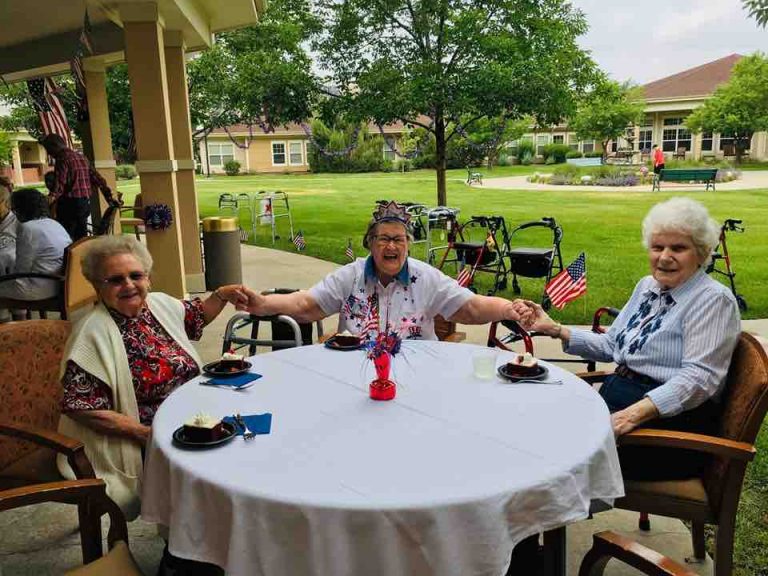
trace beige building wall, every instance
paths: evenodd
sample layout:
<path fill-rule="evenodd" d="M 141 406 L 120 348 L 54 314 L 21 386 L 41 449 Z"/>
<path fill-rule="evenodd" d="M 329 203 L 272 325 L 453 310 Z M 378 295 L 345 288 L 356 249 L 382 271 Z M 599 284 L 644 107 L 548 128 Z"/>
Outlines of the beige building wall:
<path fill-rule="evenodd" d="M 306 172 L 310 169 L 307 154 L 307 139 L 289 136 L 283 137 L 271 135 L 269 138 L 263 137 L 255 138 L 251 143 L 249 151 L 251 172 L 261 173 L 278 172 Z M 282 146 L 284 162 L 280 163 L 280 154 L 273 155 L 273 143 L 276 148 Z"/>

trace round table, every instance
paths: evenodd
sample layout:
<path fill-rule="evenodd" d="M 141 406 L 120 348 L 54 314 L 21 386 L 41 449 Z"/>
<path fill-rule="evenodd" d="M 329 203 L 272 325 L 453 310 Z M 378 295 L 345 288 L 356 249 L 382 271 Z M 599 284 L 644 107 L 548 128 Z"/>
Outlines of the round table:
<path fill-rule="evenodd" d="M 624 492 L 608 410 L 596 392 L 579 378 L 551 364 L 549 378 L 562 380 L 562 384 L 512 384 L 498 378 L 484 382 L 472 376 L 472 345 L 405 340 L 401 353 L 394 358 L 392 377 L 398 384 L 396 400 L 379 403 L 368 398 L 368 385 L 374 376 L 373 366 L 362 351 L 342 352 L 311 345 L 252 357 L 252 370 L 264 376 L 244 391 L 199 385 L 199 378 L 180 387 L 163 403 L 155 418 L 144 472 L 142 517 L 170 527 L 169 551 L 183 557 L 216 563 L 232 575 L 321 575 L 326 576 L 503 575 L 515 544 L 527 536 L 586 518 L 593 498 L 609 502 Z M 272 432 L 249 441 L 238 438 L 213 450 L 183 451 L 172 443 L 172 431 L 200 410 L 215 416 L 272 412 Z M 499 352 L 497 365 L 509 361 L 512 354 Z"/>

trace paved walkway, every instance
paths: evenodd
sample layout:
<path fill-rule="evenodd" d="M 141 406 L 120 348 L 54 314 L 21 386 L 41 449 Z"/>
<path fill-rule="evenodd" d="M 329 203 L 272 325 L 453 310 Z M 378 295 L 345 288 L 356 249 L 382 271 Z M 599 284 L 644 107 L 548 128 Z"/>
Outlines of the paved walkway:
<path fill-rule="evenodd" d="M 625 192 L 630 193 L 652 192 L 652 184 L 629 187 L 592 186 L 572 186 L 532 183 L 527 180 L 530 175 L 520 176 L 495 178 L 491 177 L 485 177 L 482 185 L 473 184 L 473 187 L 482 188 L 526 190 L 569 191 L 610 192 Z M 717 191 L 726 191 L 760 189 L 768 189 L 768 171 L 744 171 L 740 179 L 726 183 L 720 183 L 716 185 Z M 661 182 L 662 192 L 669 191 L 705 191 L 705 184 L 693 185 Z"/>
<path fill-rule="evenodd" d="M 58 575 L 80 562 L 79 540 L 75 531 L 77 523 L 76 512 L 61 505 L 53 504 L 0 513 L 0 576 L 37 576 Z M 592 520 L 579 522 L 568 527 L 568 574 L 575 576 L 582 558 L 591 545 L 591 534 L 609 527 L 681 562 L 691 553 L 690 535 L 684 524 L 676 520 L 652 516 L 652 532 L 644 533 L 637 530 L 637 514 L 616 510 L 599 514 Z M 245 284 L 260 290 L 277 287 L 307 288 L 338 265 L 301 255 L 243 245 L 242 258 Z M 138 520 L 129 524 L 131 549 L 145 574 L 153 576 L 160 559 L 162 543 L 153 525 Z M 206 328 L 203 338 L 197 347 L 206 362 L 219 358 L 225 324 L 230 315 L 231 307 Z M 537 356 L 553 358 L 564 355 L 554 341 L 542 338 L 537 343 Z M 487 334 L 487 326 L 461 326 L 469 342 L 484 345 Z M 605 576 L 627 576 L 640 574 L 636 570 L 611 562 Z M 745 328 L 768 336 L 768 320 L 744 321 Z M 712 574 L 711 560 L 704 564 L 691 566 L 697 573 L 708 576 Z M 325 321 L 326 332 L 335 330 L 335 317 Z"/>

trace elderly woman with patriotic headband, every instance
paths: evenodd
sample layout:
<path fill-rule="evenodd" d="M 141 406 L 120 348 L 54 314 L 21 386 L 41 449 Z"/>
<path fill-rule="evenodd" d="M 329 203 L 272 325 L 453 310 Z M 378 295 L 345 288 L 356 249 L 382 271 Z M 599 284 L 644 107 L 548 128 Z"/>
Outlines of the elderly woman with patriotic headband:
<path fill-rule="evenodd" d="M 719 398 L 740 330 L 740 318 L 736 299 L 726 287 L 707 276 L 705 269 L 718 242 L 719 228 L 702 204 L 688 198 L 674 198 L 656 205 L 649 211 L 642 224 L 643 242 L 648 252 L 651 273 L 637 284 L 631 297 L 607 332 L 602 334 L 566 327 L 554 321 L 535 302 L 528 303 L 536 315 L 530 329 L 561 339 L 566 352 L 599 361 L 614 362 L 619 366 L 599 390 L 611 412 L 615 435 L 624 434 L 639 426 L 710 433 L 716 422 Z M 642 478 L 659 473 L 668 478 L 691 476 L 702 463 L 701 459 L 676 457 L 659 466 L 659 450 L 652 455 L 656 465 L 646 466 L 633 456 L 630 468 L 628 459 L 622 457 L 622 468 L 626 477 Z"/>
<path fill-rule="evenodd" d="M 372 253 L 366 258 L 360 258 L 332 273 L 309 290 L 285 295 L 261 295 L 246 289 L 250 301 L 241 308 L 257 315 L 287 314 L 302 322 L 311 322 L 339 313 L 338 330 L 371 337 L 381 330 L 398 331 L 403 338 L 435 340 L 434 317 L 439 314 L 450 321 L 466 324 L 481 324 L 498 320 L 526 321 L 533 312 L 522 300 L 511 301 L 501 298 L 474 294 L 440 271 L 418 260 L 408 257 L 409 240 L 408 223 L 410 216 L 403 207 L 392 201 L 375 210 L 362 243 Z"/>

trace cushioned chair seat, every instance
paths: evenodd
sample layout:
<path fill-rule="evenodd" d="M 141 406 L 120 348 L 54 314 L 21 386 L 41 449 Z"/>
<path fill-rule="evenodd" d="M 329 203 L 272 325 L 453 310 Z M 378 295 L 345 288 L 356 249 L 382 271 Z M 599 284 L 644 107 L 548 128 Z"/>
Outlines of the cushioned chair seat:
<path fill-rule="evenodd" d="M 625 481 L 625 487 L 626 491 L 651 497 L 655 495 L 663 495 L 668 498 L 674 498 L 678 500 L 682 503 L 689 503 L 693 505 L 708 505 L 708 498 L 702 482 L 699 478 L 691 478 L 693 479 L 669 481 L 639 481 L 629 480 Z"/>
<path fill-rule="evenodd" d="M 114 546 L 107 555 L 95 561 L 83 566 L 67 572 L 65 576 L 143 576 L 143 574 L 135 562 L 126 543 L 119 540 Z"/>

